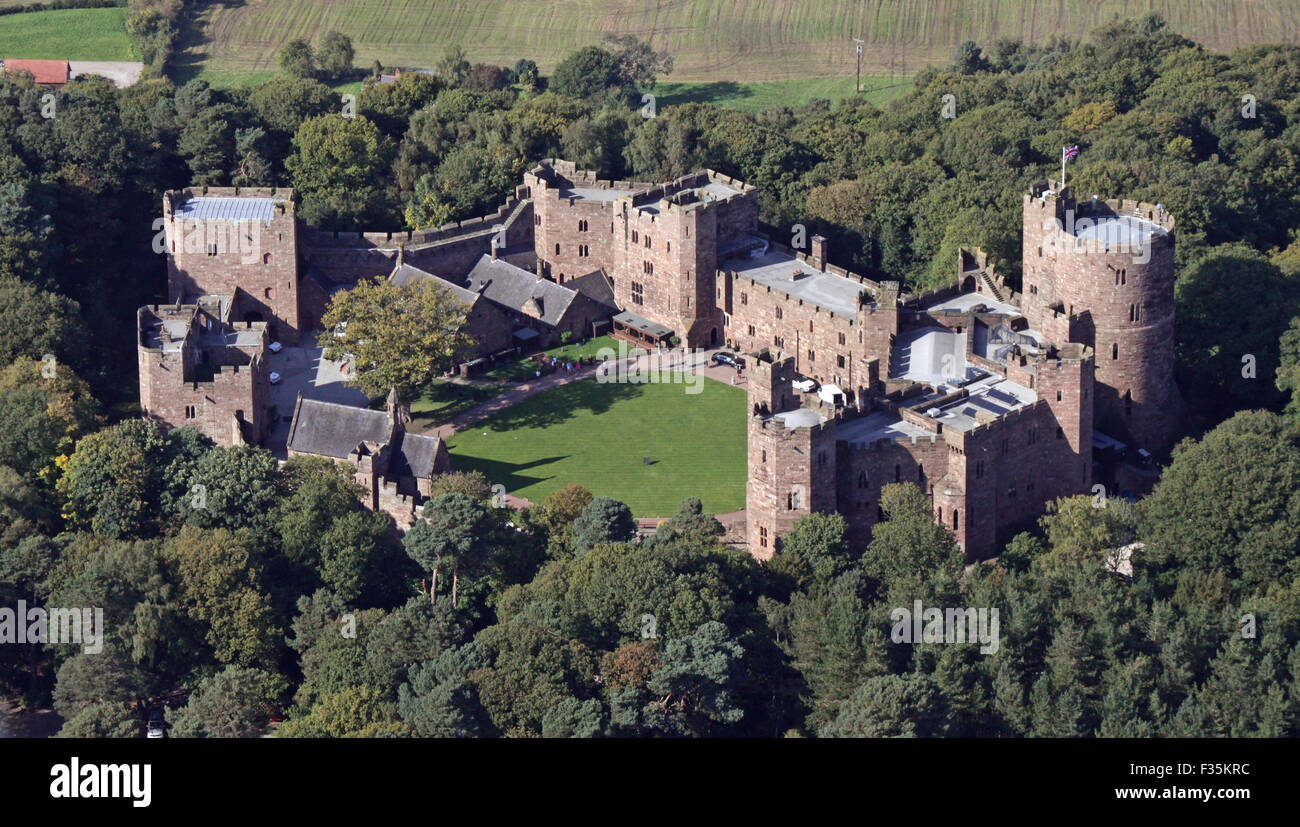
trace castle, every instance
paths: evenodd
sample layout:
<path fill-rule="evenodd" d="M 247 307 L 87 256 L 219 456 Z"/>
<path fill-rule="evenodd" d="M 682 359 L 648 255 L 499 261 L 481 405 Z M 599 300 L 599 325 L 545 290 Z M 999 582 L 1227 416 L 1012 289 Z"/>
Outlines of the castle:
<path fill-rule="evenodd" d="M 1177 396 L 1173 381 L 1173 218 L 1158 207 L 1129 201 L 1075 200 L 1067 189 L 1041 182 L 1024 195 L 1023 292 L 1014 292 L 978 250 L 961 250 L 951 285 L 916 295 L 905 294 L 897 282 L 871 280 L 828 263 L 826 239 L 813 235 L 806 251 L 791 249 L 759 233 L 756 188 L 708 169 L 662 184 L 602 180 L 564 160 L 538 163 L 496 214 L 414 233 L 328 233 L 297 224 L 288 190 L 177 190 L 164 196 L 170 306 L 141 310 L 141 405 L 146 415 L 170 425 L 196 424 L 220 443 L 266 438 L 263 350 L 273 341 L 291 343 L 318 324 L 332 294 L 365 278 L 387 277 L 398 284 L 434 278 L 470 306 L 480 355 L 555 341 L 562 330 L 589 332 L 607 324 L 615 336 L 642 347 L 730 347 L 748 354 L 749 466 L 745 528 L 750 552 L 763 559 L 779 550 L 781 537 L 805 513 L 838 512 L 847 517 L 855 542 L 865 542 L 880 513 L 880 487 L 891 482 L 915 481 L 932 499 L 936 520 L 950 528 L 970 558 L 993 555 L 1010 532 L 1033 521 L 1053 498 L 1091 491 L 1098 480 L 1117 490 L 1141 488 L 1150 476 L 1141 459 L 1171 441 Z M 795 389 L 802 378 L 821 384 L 816 393 Z"/>

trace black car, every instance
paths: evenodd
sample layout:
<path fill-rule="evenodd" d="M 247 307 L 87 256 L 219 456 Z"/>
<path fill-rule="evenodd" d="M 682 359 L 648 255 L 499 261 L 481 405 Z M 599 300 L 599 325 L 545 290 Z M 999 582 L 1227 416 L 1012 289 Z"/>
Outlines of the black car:
<path fill-rule="evenodd" d="M 728 365 L 738 370 L 743 368 L 743 360 L 733 354 L 726 352 L 717 352 L 712 355 L 711 360 L 714 365 Z"/>

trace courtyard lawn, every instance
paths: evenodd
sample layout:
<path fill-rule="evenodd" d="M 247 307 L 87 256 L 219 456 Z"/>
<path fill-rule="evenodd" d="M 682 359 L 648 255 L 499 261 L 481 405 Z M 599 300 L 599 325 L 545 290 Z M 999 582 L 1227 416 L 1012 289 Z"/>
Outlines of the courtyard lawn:
<path fill-rule="evenodd" d="M 612 336 L 600 336 L 585 341 L 567 344 L 541 352 L 546 356 L 553 357 L 561 362 L 586 357 L 595 358 L 599 350 L 607 348 L 618 353 L 618 343 Z M 536 371 L 540 369 L 538 365 L 533 359 L 534 353 L 512 361 L 505 362 L 487 371 L 483 375 L 488 378 L 512 382 L 523 382 L 536 378 Z"/>
<path fill-rule="evenodd" d="M 412 419 L 418 428 L 432 427 L 445 423 L 464 411 L 495 397 L 501 392 L 502 388 L 487 388 L 465 384 L 441 381 L 427 388 L 419 397 L 413 400 L 409 408 Z M 383 408 L 385 400 L 380 398 L 371 407 Z"/>
<path fill-rule="evenodd" d="M 602 383 L 594 379 L 575 382 L 534 396 L 453 436 L 447 443 L 455 469 L 482 471 L 493 484 L 502 484 L 510 494 L 538 503 L 570 482 L 581 484 L 598 496 L 608 496 L 627 503 L 638 517 L 670 517 L 684 497 L 699 496 L 707 513 L 726 513 L 743 508 L 747 473 L 746 394 L 737 388 L 700 377 L 692 377 L 698 384 L 666 383 Z"/>

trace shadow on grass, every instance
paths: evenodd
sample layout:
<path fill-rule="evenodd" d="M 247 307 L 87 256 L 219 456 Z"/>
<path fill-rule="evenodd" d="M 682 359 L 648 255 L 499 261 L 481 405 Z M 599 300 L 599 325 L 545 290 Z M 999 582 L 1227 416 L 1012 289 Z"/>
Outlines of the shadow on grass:
<path fill-rule="evenodd" d="M 411 420 L 420 428 L 432 427 L 449 421 L 461 413 L 498 396 L 504 389 L 488 388 L 445 382 L 440 382 L 430 387 L 411 404 Z M 383 399 L 372 407 L 383 408 Z"/>
<path fill-rule="evenodd" d="M 585 379 L 555 388 L 525 400 L 490 417 L 487 421 L 468 427 L 465 431 L 488 428 L 497 431 L 508 431 L 520 428 L 547 428 L 571 419 L 577 412 L 590 412 L 597 415 L 604 413 L 615 403 L 640 396 L 644 391 L 640 385 L 629 383 L 603 383 L 593 379 Z"/>
<path fill-rule="evenodd" d="M 517 491 L 530 486 L 550 480 L 552 476 L 537 476 L 522 472 L 568 459 L 567 455 L 556 456 L 541 458 L 523 463 L 515 463 L 468 456 L 453 451 L 451 456 L 454 470 L 461 471 L 478 471 L 484 474 L 491 484 L 502 484 L 507 491 Z"/>
<path fill-rule="evenodd" d="M 733 101 L 752 96 L 753 92 L 748 87 L 733 81 L 719 81 L 707 83 L 692 84 L 683 88 L 677 88 L 667 94 L 658 96 L 658 105 L 663 106 L 690 103 L 718 103 L 722 101 Z"/>

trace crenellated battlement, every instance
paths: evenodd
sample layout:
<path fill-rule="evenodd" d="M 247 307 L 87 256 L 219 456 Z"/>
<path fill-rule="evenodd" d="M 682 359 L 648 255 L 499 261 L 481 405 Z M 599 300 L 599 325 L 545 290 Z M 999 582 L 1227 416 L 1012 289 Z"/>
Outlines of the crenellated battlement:
<path fill-rule="evenodd" d="M 309 248 L 323 250 L 364 250 L 391 251 L 401 248 L 413 252 L 453 240 L 459 241 L 471 236 L 491 234 L 499 231 L 503 222 L 507 223 L 515 217 L 520 209 L 529 199 L 526 187 L 521 186 L 494 212 L 486 215 L 450 222 L 435 229 L 398 232 L 372 232 L 328 231 L 308 226 L 303 229 L 302 239 Z"/>

